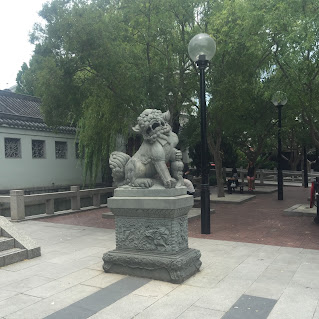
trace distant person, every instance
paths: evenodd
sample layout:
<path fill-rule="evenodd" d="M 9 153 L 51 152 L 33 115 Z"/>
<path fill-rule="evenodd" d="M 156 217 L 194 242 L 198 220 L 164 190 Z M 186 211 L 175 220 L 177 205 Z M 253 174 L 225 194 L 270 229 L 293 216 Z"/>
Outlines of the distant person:
<path fill-rule="evenodd" d="M 235 166 L 232 170 L 232 174 L 230 178 L 229 178 L 227 182 L 228 191 L 231 195 L 232 192 L 232 188 L 233 189 L 238 186 L 239 182 L 238 181 L 238 172 Z"/>
<path fill-rule="evenodd" d="M 248 189 L 250 191 L 252 191 L 254 187 L 255 174 L 256 172 L 254 164 L 252 161 L 249 161 L 249 163 L 247 169 L 247 173 Z"/>
<path fill-rule="evenodd" d="M 184 179 L 184 185 L 186 186 L 187 190 L 187 194 L 189 195 L 193 195 L 195 194 L 195 190 L 192 182 L 189 180 L 185 178 Z"/>

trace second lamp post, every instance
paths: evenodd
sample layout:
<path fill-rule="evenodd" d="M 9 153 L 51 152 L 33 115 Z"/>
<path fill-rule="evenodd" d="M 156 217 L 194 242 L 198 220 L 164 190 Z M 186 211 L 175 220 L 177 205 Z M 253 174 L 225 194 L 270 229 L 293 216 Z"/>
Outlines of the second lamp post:
<path fill-rule="evenodd" d="M 192 60 L 195 62 L 199 69 L 200 73 L 200 105 L 201 127 L 201 170 L 202 174 L 201 193 L 201 234 L 210 234 L 210 202 L 209 179 L 209 166 L 208 157 L 207 136 L 206 113 L 205 81 L 205 70 L 208 65 L 209 60 L 211 60 L 216 51 L 216 43 L 208 34 L 200 33 L 193 37 L 189 43 L 188 48 L 188 52 Z"/>
<path fill-rule="evenodd" d="M 278 179 L 278 200 L 283 200 L 283 182 L 282 163 L 282 156 L 281 145 L 282 147 L 281 138 L 281 130 L 282 126 L 281 119 L 281 112 L 282 108 L 287 102 L 287 97 L 285 93 L 280 91 L 278 91 L 273 95 L 272 99 L 272 103 L 278 108 L 278 148 L 277 161 L 278 169 L 277 167 L 278 176 L 277 181 Z"/>

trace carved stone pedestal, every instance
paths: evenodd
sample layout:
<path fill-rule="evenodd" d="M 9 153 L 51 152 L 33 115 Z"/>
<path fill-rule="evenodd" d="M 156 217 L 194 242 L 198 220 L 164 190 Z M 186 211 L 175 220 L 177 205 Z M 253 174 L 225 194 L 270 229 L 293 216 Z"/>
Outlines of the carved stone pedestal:
<path fill-rule="evenodd" d="M 198 271 L 201 265 L 199 250 L 188 248 L 188 222 L 187 215 L 193 204 L 193 197 L 186 194 L 186 187 L 171 189 L 156 188 L 144 189 L 131 189 L 119 188 L 115 190 L 114 196 L 108 200 L 108 206 L 115 216 L 116 226 L 116 249 L 105 253 L 103 257 L 105 272 L 109 272 L 149 278 L 177 283 L 181 283 Z"/>

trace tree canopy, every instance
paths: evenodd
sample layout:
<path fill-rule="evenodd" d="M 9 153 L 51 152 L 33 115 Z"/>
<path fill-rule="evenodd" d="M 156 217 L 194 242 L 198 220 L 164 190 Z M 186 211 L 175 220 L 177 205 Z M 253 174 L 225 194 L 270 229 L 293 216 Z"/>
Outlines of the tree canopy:
<path fill-rule="evenodd" d="M 29 65 L 24 64 L 17 77 L 18 92 L 41 96 L 45 121 L 51 125 L 73 125 L 79 128 L 80 148 L 84 150 L 87 171 L 94 177 L 101 163 L 106 164 L 108 155 L 115 146 L 116 135 L 128 135 L 137 115 L 145 108 L 169 109 L 172 115 L 172 127 L 175 132 L 179 132 L 179 118 L 181 111 L 193 115 L 195 122 L 198 106 L 198 70 L 188 56 L 187 45 L 195 33 L 206 32 L 217 41 L 217 51 L 207 70 L 208 115 L 209 125 L 208 139 L 211 152 L 216 163 L 216 168 L 220 173 L 223 159 L 222 145 L 230 144 L 255 161 L 260 154 L 273 150 L 275 141 L 277 113 L 270 101 L 273 93 L 280 89 L 288 94 L 288 103 L 284 110 L 284 121 L 283 140 L 288 149 L 302 145 L 306 135 L 311 133 L 315 143 L 319 144 L 319 129 L 316 114 L 319 108 L 318 89 L 319 61 L 318 56 L 319 34 L 318 22 L 319 6 L 315 0 L 268 0 L 216 0 L 212 1 L 194 0 L 53 0 L 44 5 L 40 13 L 46 25 L 35 25 L 30 40 L 37 45 Z M 186 129 L 188 141 L 197 144 L 199 135 Z"/>

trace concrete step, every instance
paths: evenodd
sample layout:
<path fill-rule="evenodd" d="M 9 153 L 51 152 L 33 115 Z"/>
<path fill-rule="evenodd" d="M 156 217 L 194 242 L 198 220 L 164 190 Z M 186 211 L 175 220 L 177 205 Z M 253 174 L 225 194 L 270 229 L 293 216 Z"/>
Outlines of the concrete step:
<path fill-rule="evenodd" d="M 2 267 L 27 259 L 27 249 L 13 248 L 11 249 L 10 249 L 3 251 L 0 252 L 0 267 Z"/>
<path fill-rule="evenodd" d="M 5 237 L 0 237 L 0 252 L 6 250 L 14 248 L 14 240 L 13 238 Z"/>

